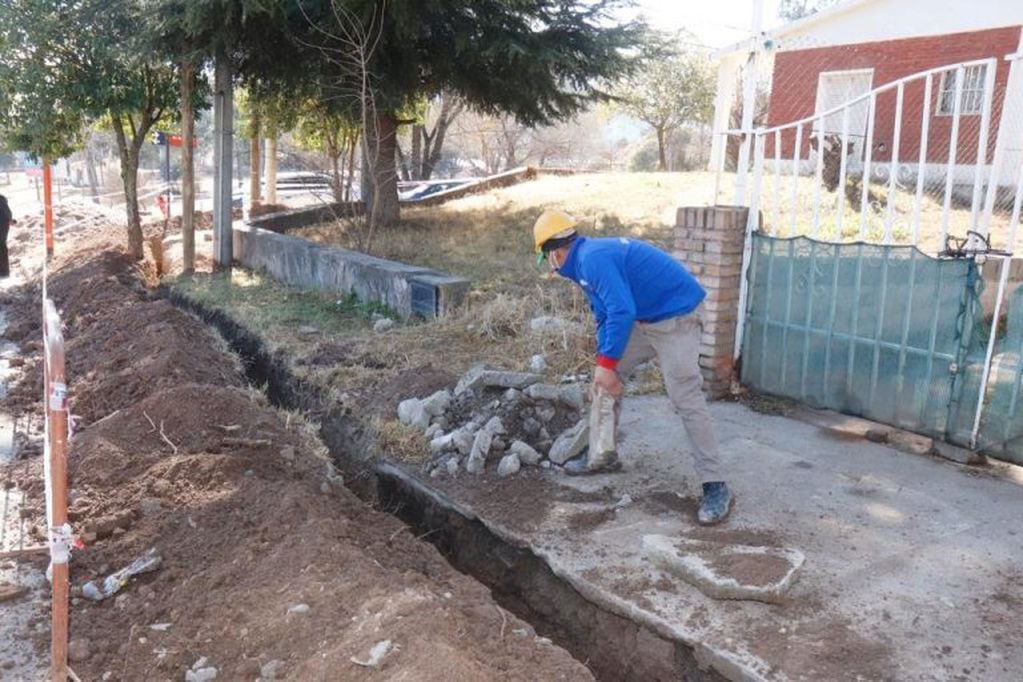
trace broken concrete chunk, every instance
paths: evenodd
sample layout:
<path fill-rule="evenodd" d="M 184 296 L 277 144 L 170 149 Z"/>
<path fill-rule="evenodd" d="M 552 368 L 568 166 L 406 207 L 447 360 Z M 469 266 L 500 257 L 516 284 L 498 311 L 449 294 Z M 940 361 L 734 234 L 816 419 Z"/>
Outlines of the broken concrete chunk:
<path fill-rule="evenodd" d="M 492 434 L 485 428 L 477 432 L 473 442 L 471 450 L 466 463 L 466 470 L 470 473 L 478 474 L 484 470 L 487 457 L 490 451 L 492 440 Z"/>
<path fill-rule="evenodd" d="M 556 408 L 548 404 L 537 406 L 535 413 L 538 419 L 543 423 L 549 423 L 557 414 Z"/>
<path fill-rule="evenodd" d="M 805 560 L 803 553 L 793 548 L 756 546 L 684 539 L 659 535 L 644 535 L 642 542 L 644 555 L 657 566 L 684 579 L 712 598 L 746 600 L 776 603 L 784 601 L 785 594 L 794 581 Z"/>
<path fill-rule="evenodd" d="M 459 453 L 463 455 L 468 455 L 471 451 L 474 440 L 474 426 L 470 423 L 453 432 L 452 437 L 452 443 Z"/>
<path fill-rule="evenodd" d="M 451 476 L 456 476 L 458 472 L 460 462 L 459 458 L 455 457 L 451 457 L 446 460 L 445 466 L 447 473 Z"/>
<path fill-rule="evenodd" d="M 531 371 L 538 373 L 543 373 L 547 368 L 547 362 L 545 357 L 541 354 L 532 355 L 530 366 Z"/>
<path fill-rule="evenodd" d="M 556 464 L 563 464 L 567 461 L 579 455 L 588 446 L 589 432 L 587 420 L 582 420 L 574 426 L 561 433 L 550 448 L 549 459 Z"/>
<path fill-rule="evenodd" d="M 521 463 L 517 454 L 512 453 L 503 457 L 499 463 L 497 471 L 499 477 L 506 477 L 516 473 L 521 469 Z"/>
<path fill-rule="evenodd" d="M 424 401 L 414 398 L 410 398 L 399 403 L 398 410 L 398 418 L 401 423 L 424 431 L 429 425 L 431 415 L 425 410 Z"/>
<path fill-rule="evenodd" d="M 554 402 L 559 402 L 576 409 L 582 409 L 584 402 L 584 393 L 582 387 L 578 384 L 555 385 L 549 384 L 534 384 L 524 391 L 525 395 L 535 400 L 546 400 Z"/>
<path fill-rule="evenodd" d="M 482 427 L 489 432 L 492 436 L 501 435 L 506 432 L 503 422 L 498 416 L 494 416 Z"/>
<path fill-rule="evenodd" d="M 458 432 L 453 432 L 448 434 L 436 436 L 430 441 L 429 447 L 431 454 L 438 454 L 447 450 L 453 449 L 456 447 L 455 442 L 455 437 Z"/>
<path fill-rule="evenodd" d="M 445 389 L 436 392 L 427 398 L 423 400 L 423 409 L 432 417 L 440 416 L 446 411 L 452 399 L 452 393 Z"/>
<path fill-rule="evenodd" d="M 525 434 L 530 435 L 538 434 L 543 425 L 536 419 L 532 417 L 527 417 L 522 423 L 522 429 Z"/>
<path fill-rule="evenodd" d="M 493 370 L 489 370 L 482 366 L 477 366 L 470 370 L 461 378 L 456 387 L 455 394 L 460 395 L 466 391 L 485 387 L 522 389 L 539 381 L 542 377 L 533 373 L 509 372 Z"/>
<path fill-rule="evenodd" d="M 516 440 L 510 445 L 509 452 L 517 456 L 521 464 L 529 466 L 536 466 L 542 458 L 540 454 L 526 442 L 520 440 Z"/>

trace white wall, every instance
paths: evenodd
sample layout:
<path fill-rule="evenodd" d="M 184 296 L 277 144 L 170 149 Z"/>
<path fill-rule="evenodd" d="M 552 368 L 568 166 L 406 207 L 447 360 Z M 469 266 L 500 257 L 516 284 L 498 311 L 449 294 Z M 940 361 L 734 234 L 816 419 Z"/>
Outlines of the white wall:
<path fill-rule="evenodd" d="M 848 44 L 973 31 L 994 28 L 1023 25 L 1023 0 L 861 0 L 844 3 L 830 11 L 825 11 L 815 20 L 800 22 L 773 31 L 779 51 Z"/>

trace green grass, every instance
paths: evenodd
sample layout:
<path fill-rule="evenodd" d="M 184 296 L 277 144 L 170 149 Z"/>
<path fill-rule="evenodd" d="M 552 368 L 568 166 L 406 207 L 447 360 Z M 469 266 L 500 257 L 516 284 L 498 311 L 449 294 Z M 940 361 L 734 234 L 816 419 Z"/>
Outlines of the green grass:
<path fill-rule="evenodd" d="M 172 286 L 189 297 L 209 307 L 230 311 L 238 321 L 256 330 L 284 328 L 312 327 L 331 334 L 369 329 L 374 312 L 396 318 L 395 312 L 385 305 L 373 302 L 365 303 L 359 301 L 354 295 L 342 298 L 320 291 L 294 288 L 281 284 L 264 272 L 254 272 L 235 268 L 231 272 L 182 278 L 175 281 Z"/>

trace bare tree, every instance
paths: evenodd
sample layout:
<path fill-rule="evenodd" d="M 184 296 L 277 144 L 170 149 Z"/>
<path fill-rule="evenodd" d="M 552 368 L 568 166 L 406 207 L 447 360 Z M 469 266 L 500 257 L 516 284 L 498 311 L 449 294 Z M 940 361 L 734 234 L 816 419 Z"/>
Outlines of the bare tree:
<path fill-rule="evenodd" d="M 449 128 L 465 109 L 464 102 L 451 93 L 443 93 L 438 97 L 438 101 L 431 104 L 424 122 L 413 124 L 411 146 L 411 166 L 409 170 L 409 179 L 425 180 L 430 178 L 440 160 L 444 144 Z"/>
<path fill-rule="evenodd" d="M 326 100 L 341 109 L 354 105 L 362 127 L 362 198 L 367 210 L 366 216 L 357 216 L 354 211 L 338 218 L 352 234 L 360 251 L 371 251 L 373 236 L 383 217 L 397 214 L 397 207 L 383 206 L 386 201 L 397 201 L 397 193 L 389 184 L 396 183 L 397 177 L 388 172 L 387 154 L 392 160 L 396 153 L 396 123 L 392 117 L 378 108 L 374 80 L 370 65 L 383 33 L 386 0 L 374 5 L 369 21 L 365 22 L 339 0 L 331 0 L 332 21 L 329 29 L 317 24 L 307 17 L 313 27 L 325 39 L 321 44 L 313 45 L 336 70 L 336 79 L 327 86 Z"/>

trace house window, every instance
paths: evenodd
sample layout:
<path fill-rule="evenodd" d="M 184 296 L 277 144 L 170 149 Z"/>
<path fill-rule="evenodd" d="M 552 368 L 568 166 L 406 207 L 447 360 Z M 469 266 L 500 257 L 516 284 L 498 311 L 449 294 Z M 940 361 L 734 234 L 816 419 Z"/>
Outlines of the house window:
<path fill-rule="evenodd" d="M 986 65 L 982 64 L 963 68 L 963 82 L 961 92 L 961 106 L 960 113 L 964 115 L 980 114 L 984 98 L 984 86 L 986 75 Z M 943 73 L 940 85 L 937 114 L 942 115 L 954 115 L 957 70 L 950 70 Z"/>

